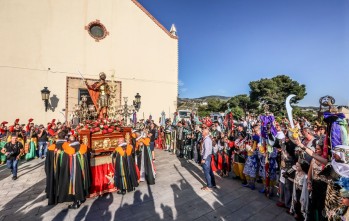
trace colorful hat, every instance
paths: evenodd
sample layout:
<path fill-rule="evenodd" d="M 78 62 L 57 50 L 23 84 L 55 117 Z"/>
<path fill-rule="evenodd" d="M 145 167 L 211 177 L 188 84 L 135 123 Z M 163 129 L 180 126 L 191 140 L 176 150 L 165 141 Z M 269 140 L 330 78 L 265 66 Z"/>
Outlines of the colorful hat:
<path fill-rule="evenodd" d="M 340 192 L 341 196 L 345 198 L 349 198 L 349 178 L 347 177 L 341 177 L 337 183 L 341 186 Z"/>
<path fill-rule="evenodd" d="M 338 155 L 344 163 L 349 163 L 349 146 L 345 145 L 336 145 L 338 146 L 334 147 L 332 151 L 333 153 L 334 154 Z"/>
<path fill-rule="evenodd" d="M 337 146 L 333 148 L 332 153 L 334 155 L 336 155 L 340 157 L 340 161 L 338 163 L 333 155 L 332 159 L 331 164 L 335 172 L 342 177 L 349 177 L 349 146 L 343 145 L 337 145 Z"/>

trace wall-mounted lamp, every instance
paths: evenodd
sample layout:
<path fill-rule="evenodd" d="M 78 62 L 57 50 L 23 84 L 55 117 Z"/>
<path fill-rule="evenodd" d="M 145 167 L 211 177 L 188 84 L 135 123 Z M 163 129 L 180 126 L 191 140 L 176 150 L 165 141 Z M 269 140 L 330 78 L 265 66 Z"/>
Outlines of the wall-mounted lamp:
<path fill-rule="evenodd" d="M 46 88 L 48 87 L 44 87 L 43 91 L 42 89 L 41 92 L 42 100 L 44 101 L 45 105 L 45 112 L 47 112 L 48 108 L 48 102 L 50 95 L 50 91 Z"/>
<path fill-rule="evenodd" d="M 134 99 L 133 104 L 134 106 L 136 111 L 138 112 L 141 106 L 141 97 L 138 92 L 135 96 L 135 101 Z"/>

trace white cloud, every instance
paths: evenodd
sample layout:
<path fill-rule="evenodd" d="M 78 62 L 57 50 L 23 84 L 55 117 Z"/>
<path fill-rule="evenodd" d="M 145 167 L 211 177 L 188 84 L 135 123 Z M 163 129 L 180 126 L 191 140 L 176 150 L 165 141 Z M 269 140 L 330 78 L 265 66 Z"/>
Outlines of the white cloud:
<path fill-rule="evenodd" d="M 184 82 L 183 81 L 179 79 L 178 82 L 178 89 L 180 94 L 182 94 L 188 91 L 188 88 L 184 87 Z"/>
<path fill-rule="evenodd" d="M 188 92 L 188 88 L 181 88 L 178 90 L 182 93 L 186 92 L 187 90 Z"/>
<path fill-rule="evenodd" d="M 184 86 L 184 82 L 180 80 L 178 80 L 178 86 L 180 87 Z"/>

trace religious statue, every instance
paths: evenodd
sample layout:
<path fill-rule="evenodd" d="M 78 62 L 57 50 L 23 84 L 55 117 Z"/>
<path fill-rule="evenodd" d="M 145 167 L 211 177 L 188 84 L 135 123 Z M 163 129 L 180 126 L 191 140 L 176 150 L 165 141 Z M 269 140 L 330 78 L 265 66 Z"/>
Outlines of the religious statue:
<path fill-rule="evenodd" d="M 91 98 L 97 111 L 97 114 L 98 118 L 107 118 L 107 111 L 109 104 L 109 98 L 110 92 L 109 87 L 106 81 L 106 74 L 102 71 L 99 75 L 100 79 L 99 81 L 91 85 L 90 86 L 85 79 L 85 83 L 88 89 Z"/>

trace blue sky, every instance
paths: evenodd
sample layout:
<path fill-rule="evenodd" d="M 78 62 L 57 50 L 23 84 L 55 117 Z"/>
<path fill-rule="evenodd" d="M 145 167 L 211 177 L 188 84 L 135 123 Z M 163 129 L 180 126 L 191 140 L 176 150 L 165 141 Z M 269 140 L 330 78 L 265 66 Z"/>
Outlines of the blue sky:
<path fill-rule="evenodd" d="M 176 26 L 179 37 L 179 75 L 180 85 L 179 89 L 180 97 L 194 98 L 209 95 L 217 95 L 232 96 L 249 93 L 248 82 L 264 78 L 270 78 L 280 74 L 285 74 L 302 84 L 306 85 L 307 95 L 299 104 L 304 105 L 318 105 L 319 97 L 326 95 L 332 95 L 336 100 L 336 104 L 349 104 L 349 0 L 204 0 L 138 0 L 142 5 L 161 23 L 169 30 L 173 22 Z"/>

